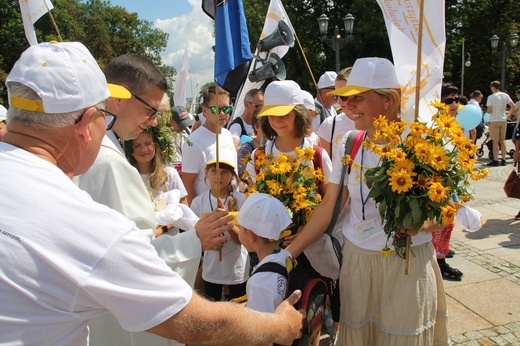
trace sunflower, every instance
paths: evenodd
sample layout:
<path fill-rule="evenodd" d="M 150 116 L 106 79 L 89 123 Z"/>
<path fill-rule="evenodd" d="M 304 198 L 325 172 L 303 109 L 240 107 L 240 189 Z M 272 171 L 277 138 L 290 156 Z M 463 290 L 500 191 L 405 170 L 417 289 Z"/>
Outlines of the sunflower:
<path fill-rule="evenodd" d="M 430 186 L 428 190 L 429 194 L 428 194 L 430 199 L 434 202 L 440 203 L 444 201 L 448 198 L 448 191 L 441 183 L 433 182 Z"/>
<path fill-rule="evenodd" d="M 407 192 L 409 190 L 413 187 L 413 181 L 411 178 L 411 173 L 405 170 L 398 170 L 400 171 L 391 172 L 391 174 L 389 170 L 390 180 L 390 185 L 393 191 L 399 193 Z"/>

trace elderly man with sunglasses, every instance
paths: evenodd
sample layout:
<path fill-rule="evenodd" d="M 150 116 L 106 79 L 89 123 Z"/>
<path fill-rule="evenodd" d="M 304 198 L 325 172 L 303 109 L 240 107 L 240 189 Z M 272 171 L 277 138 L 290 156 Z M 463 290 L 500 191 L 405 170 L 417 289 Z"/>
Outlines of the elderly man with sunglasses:
<path fill-rule="evenodd" d="M 237 156 L 232 134 L 225 127 L 229 119 L 232 109 L 230 105 L 230 96 L 228 92 L 212 83 L 202 93 L 202 102 L 201 107 L 206 121 L 203 125 L 192 132 L 188 138 L 188 142 L 183 145 L 182 152 L 182 175 L 181 177 L 188 194 L 187 198 L 189 206 L 194 198 L 200 194 L 210 189 L 209 182 L 206 182 L 205 175 L 206 162 L 208 157 L 215 157 L 215 152 L 217 149 L 216 137 L 218 133 L 218 142 L 219 148 L 229 148 L 234 154 L 234 166 L 237 167 Z"/>

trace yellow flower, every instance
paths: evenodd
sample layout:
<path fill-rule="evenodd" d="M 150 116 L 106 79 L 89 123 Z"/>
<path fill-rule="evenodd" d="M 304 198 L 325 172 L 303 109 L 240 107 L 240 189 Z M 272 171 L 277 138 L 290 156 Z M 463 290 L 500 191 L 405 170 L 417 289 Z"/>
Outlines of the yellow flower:
<path fill-rule="evenodd" d="M 435 170 L 440 171 L 444 170 L 448 168 L 450 164 L 450 158 L 447 154 L 444 148 L 445 147 L 438 146 L 434 146 L 431 150 L 429 154 L 429 163 Z"/>
<path fill-rule="evenodd" d="M 269 194 L 272 195 L 277 195 L 281 193 L 283 189 L 282 185 L 276 181 L 274 180 L 267 180 L 266 183 L 269 189 L 270 189 Z"/>
<path fill-rule="evenodd" d="M 352 160 L 349 154 L 347 154 L 342 157 L 341 161 L 343 165 L 349 165 L 352 161 Z"/>
<path fill-rule="evenodd" d="M 390 248 L 386 247 L 381 250 L 380 249 L 380 254 L 385 257 L 387 257 L 391 256 L 393 252 Z"/>
<path fill-rule="evenodd" d="M 401 193 L 405 192 L 409 190 L 413 187 L 413 181 L 411 178 L 410 172 L 409 172 L 405 170 L 401 170 L 399 171 L 393 172 L 390 174 L 390 186 L 392 187 L 392 191 L 399 193 Z"/>
<path fill-rule="evenodd" d="M 422 190 L 426 190 L 431 185 L 431 181 L 428 177 L 423 174 L 420 174 L 417 179 L 416 183 L 418 187 Z"/>
<path fill-rule="evenodd" d="M 302 159 L 308 161 L 312 161 L 314 157 L 315 151 L 312 147 L 307 147 L 306 146 L 304 156 L 303 154 Z"/>
<path fill-rule="evenodd" d="M 455 208 L 452 207 L 448 205 L 446 206 L 442 206 L 441 209 L 441 213 L 442 221 L 443 225 L 447 225 L 453 222 L 454 218 L 455 218 L 456 212 Z"/>
<path fill-rule="evenodd" d="M 398 148 L 395 148 L 390 154 L 390 159 L 394 161 L 398 161 L 405 160 L 406 158 L 406 153 L 402 150 Z"/>
<path fill-rule="evenodd" d="M 442 184 L 437 182 L 434 182 L 430 185 L 429 190 L 429 198 L 434 202 L 440 203 L 446 200 L 448 196 L 448 191 Z"/>

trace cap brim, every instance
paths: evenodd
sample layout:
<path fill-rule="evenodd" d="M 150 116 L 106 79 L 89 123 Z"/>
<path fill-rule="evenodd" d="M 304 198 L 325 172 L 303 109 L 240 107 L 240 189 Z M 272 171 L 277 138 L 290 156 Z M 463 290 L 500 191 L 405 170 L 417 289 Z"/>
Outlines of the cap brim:
<path fill-rule="evenodd" d="M 130 99 L 132 95 L 131 95 L 130 91 L 125 88 L 125 87 L 119 85 L 108 83 L 107 84 L 107 88 L 110 94 L 111 99 L 112 98 L 123 99 Z"/>
<path fill-rule="evenodd" d="M 346 85 L 342 87 L 334 90 L 326 94 L 329 95 L 348 96 L 352 96 L 358 94 L 371 90 L 371 88 L 364 87 L 362 86 L 350 85 Z"/>
<path fill-rule="evenodd" d="M 274 105 L 270 106 L 263 106 L 262 110 L 258 113 L 257 117 L 268 116 L 284 116 L 291 112 L 294 109 L 295 105 Z"/>
<path fill-rule="evenodd" d="M 235 170 L 236 169 L 235 165 L 229 162 L 221 160 L 219 160 L 219 164 L 225 164 L 231 167 Z M 214 164 L 218 161 L 216 160 L 211 160 L 207 162 L 206 165 Z"/>

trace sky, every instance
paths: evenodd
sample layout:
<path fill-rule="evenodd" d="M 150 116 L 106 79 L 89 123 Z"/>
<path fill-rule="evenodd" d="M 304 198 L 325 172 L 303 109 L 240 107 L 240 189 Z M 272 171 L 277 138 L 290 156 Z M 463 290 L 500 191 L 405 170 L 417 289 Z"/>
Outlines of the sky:
<path fill-rule="evenodd" d="M 188 78 L 186 96 L 190 98 L 197 84 L 202 85 L 213 80 L 213 73 L 214 55 L 211 48 L 214 44 L 213 29 L 213 21 L 201 9 L 202 0 L 149 0 L 145 1 L 133 0 L 110 0 L 111 5 L 124 7 L 130 13 L 137 12 L 139 19 L 147 19 L 157 28 L 169 34 L 166 50 L 160 53 L 164 64 L 171 66 L 180 71 L 185 48 L 188 49 L 191 79 Z"/>

